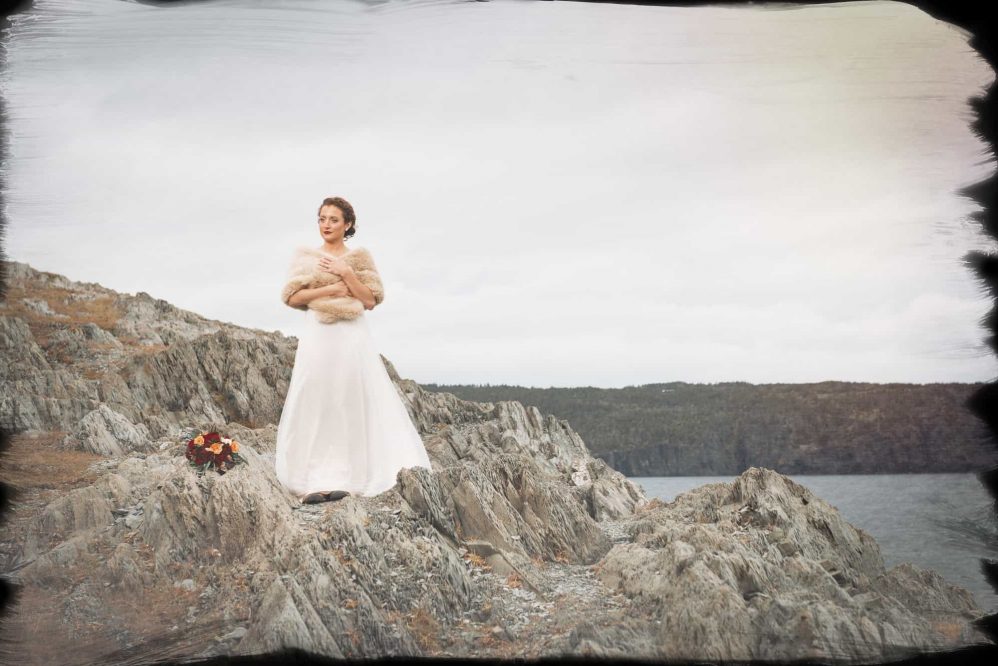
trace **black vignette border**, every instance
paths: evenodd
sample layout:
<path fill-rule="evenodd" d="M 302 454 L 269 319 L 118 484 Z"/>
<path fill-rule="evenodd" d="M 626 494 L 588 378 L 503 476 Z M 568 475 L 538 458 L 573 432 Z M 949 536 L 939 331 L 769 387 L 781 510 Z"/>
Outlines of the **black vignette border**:
<path fill-rule="evenodd" d="M 998 23 L 988 20 L 990 4 L 979 0 L 899 0 L 921 9 L 935 18 L 970 32 L 969 43 L 994 70 L 998 71 Z M 992 308 L 982 321 L 989 334 L 986 340 L 993 352 L 998 356 L 998 254 L 970 251 L 965 256 L 965 263 L 992 297 Z M 958 192 L 974 201 L 982 208 L 971 216 L 992 240 L 998 241 L 998 218 L 996 204 L 998 193 L 998 173 Z M 998 378 L 984 384 L 964 405 L 986 425 L 989 438 L 987 444 L 998 450 Z M 994 156 L 996 144 L 995 120 L 998 94 L 994 82 L 983 94 L 968 100 L 975 116 L 970 125 L 976 136 L 987 143 Z M 927 653 L 891 663 L 901 664 L 970 663 L 998 663 L 998 646 L 976 646 L 948 652 Z M 224 657 L 198 661 L 203 664 L 251 664 L 274 663 L 329 664 L 346 662 L 308 654 L 300 650 L 285 651 L 247 657 Z M 603 4 L 628 4 L 670 6 L 707 6 L 740 5 L 776 8 L 810 4 L 844 4 L 855 0 L 846 0 L 836 3 L 797 2 L 793 3 L 771 3 L 746 1 L 682 2 L 662 2 L 633 0 Z M 7 284 L 5 243 L 7 226 L 5 173 L 0 172 L 0 299 L 7 299 Z M 0 576 L 0 625 L 6 621 L 17 596 L 17 590 L 7 578 Z M 3 3 L 0 15 L 0 31 L 10 26 L 9 17 L 33 8 L 33 0 L 8 0 Z M 978 473 L 993 499 L 992 509 L 998 514 L 998 467 Z M 0 97 L 0 163 L 6 163 L 9 149 L 7 134 L 7 113 L 5 101 Z M 641 660 L 614 660 L 572 657 L 560 659 L 540 659 L 541 663 L 591 663 L 599 661 L 640 664 L 649 663 Z M 998 642 L 998 612 L 980 619 L 977 624 L 993 641 Z M 0 456 L 9 449 L 13 433 L 5 414 L 0 416 Z M 981 560 L 981 566 L 989 583 L 998 593 L 998 560 Z M 13 495 L 10 487 L 0 481 L 0 521 L 10 511 Z M 164 8 L 207 0 L 132 0 L 140 3 Z M 193 662 L 155 661 L 143 660 L 138 653 L 131 655 L 135 662 L 164 664 Z M 0 662 L 11 663 L 3 657 L 10 654 L 10 645 L 0 643 Z M 405 659 L 428 663 L 453 663 L 453 660 Z M 373 661 L 393 663 L 401 660 L 387 658 Z M 600 0 L 573 0 L 579 2 L 591 2 Z M 530 0 L 540 2 L 559 0 Z M 7 64 L 0 60 L 0 68 Z"/>

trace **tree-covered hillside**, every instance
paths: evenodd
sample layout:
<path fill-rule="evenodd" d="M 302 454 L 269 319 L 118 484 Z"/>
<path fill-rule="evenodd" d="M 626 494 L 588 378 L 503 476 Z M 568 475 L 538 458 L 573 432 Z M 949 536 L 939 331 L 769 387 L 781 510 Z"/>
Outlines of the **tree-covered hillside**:
<path fill-rule="evenodd" d="M 763 466 L 788 474 L 942 472 L 978 471 L 998 463 L 998 457 L 985 440 L 984 428 L 962 404 L 981 384 L 881 384 L 832 381 L 802 384 L 753 384 L 741 382 L 710 384 L 667 383 L 611 389 L 591 387 L 557 388 L 529 388 L 505 385 L 423 385 L 427 390 L 448 391 L 462 398 L 479 401 L 517 400 L 569 421 L 594 454 L 629 476 L 738 474 L 750 466 Z"/>

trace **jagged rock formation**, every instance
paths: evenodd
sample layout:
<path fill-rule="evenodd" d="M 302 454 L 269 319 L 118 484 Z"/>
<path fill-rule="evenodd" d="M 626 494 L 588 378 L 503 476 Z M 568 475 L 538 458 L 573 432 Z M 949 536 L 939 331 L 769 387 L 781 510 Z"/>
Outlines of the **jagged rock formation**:
<path fill-rule="evenodd" d="M 706 659 L 786 659 L 786 645 L 796 645 L 794 657 L 870 659 L 890 653 L 890 645 L 927 645 L 925 637 L 957 630 L 956 623 L 975 616 L 976 603 L 968 591 L 948 584 L 936 574 L 905 563 L 886 571 L 878 545 L 872 537 L 844 521 L 837 510 L 788 477 L 766 469 L 752 467 L 731 483 L 708 484 L 679 496 L 672 503 L 651 509 L 627 526 L 635 541 L 615 547 L 600 563 L 600 577 L 609 587 L 648 601 L 661 621 L 656 630 L 657 642 L 666 658 L 695 654 Z"/>
<path fill-rule="evenodd" d="M 20 663 L 126 662 L 136 654 L 159 658 L 255 653 L 293 646 L 338 657 L 425 655 L 531 657 L 565 654 L 701 658 L 894 657 L 908 648 L 947 647 L 986 640 L 968 623 L 982 614 L 966 591 L 909 564 L 885 570 L 876 542 L 803 487 L 769 469 L 749 468 L 732 484 L 703 485 L 668 504 L 646 498 L 640 488 L 592 455 L 568 423 L 516 402 L 477 403 L 426 391 L 385 363 L 425 442 L 435 470 L 402 470 L 393 489 L 375 497 L 304 506 L 276 480 L 273 467 L 274 439 L 297 341 L 277 334 L 225 326 L 141 294 L 133 297 L 10 264 L 12 280 L 0 322 L 4 418 L 22 430 L 5 465 L 5 481 L 19 487 L 18 506 L 0 547 L 0 567 L 25 587 L 19 614 L 3 631 L 19 648 Z M 224 475 L 198 476 L 183 457 L 184 428 L 218 427 L 239 440 L 247 462 Z M 31 641 L 31 626 L 47 625 L 46 641 Z M 39 474 L 38 459 L 52 468 Z"/>

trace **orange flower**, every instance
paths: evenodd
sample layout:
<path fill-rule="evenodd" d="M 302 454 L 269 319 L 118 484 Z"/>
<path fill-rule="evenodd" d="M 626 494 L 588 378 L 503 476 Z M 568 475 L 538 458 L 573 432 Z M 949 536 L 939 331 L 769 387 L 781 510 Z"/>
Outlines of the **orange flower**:
<path fill-rule="evenodd" d="M 202 446 L 204 443 L 204 437 L 201 435 L 199 435 L 193 439 L 194 443 L 197 446 Z"/>
<path fill-rule="evenodd" d="M 233 440 L 231 443 L 231 451 L 234 452 L 238 452 L 239 448 L 238 442 Z"/>
<path fill-rule="evenodd" d="M 207 450 L 215 454 L 221 453 L 223 447 L 220 442 L 216 442 L 207 448 Z"/>

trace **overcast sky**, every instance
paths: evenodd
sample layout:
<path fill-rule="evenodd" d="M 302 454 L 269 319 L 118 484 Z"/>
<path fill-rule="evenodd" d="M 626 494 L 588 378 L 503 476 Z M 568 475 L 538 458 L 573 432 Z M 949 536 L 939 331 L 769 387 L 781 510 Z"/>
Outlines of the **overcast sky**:
<path fill-rule="evenodd" d="M 792 8 L 684 8 L 522 0 L 479 2 L 211 2 L 163 8 L 112 0 L 38 0 L 4 37 L 9 65 L 1 82 L 9 119 L 6 255 L 38 268 L 130 293 L 144 291 L 211 318 L 297 336 L 305 315 L 282 304 L 279 295 L 293 247 L 321 244 L 314 213 L 324 196 L 344 196 L 356 206 L 358 234 L 346 244 L 369 248 L 385 281 L 386 301 L 367 315 L 378 347 L 403 375 L 421 382 L 615 387 L 655 382 L 990 381 L 997 361 L 982 343 L 990 301 L 960 260 L 968 250 L 993 247 L 967 216 L 976 208 L 954 191 L 993 172 L 994 159 L 970 130 L 968 99 L 990 84 L 995 74 L 967 44 L 967 34 L 904 3 L 878 2 Z"/>

